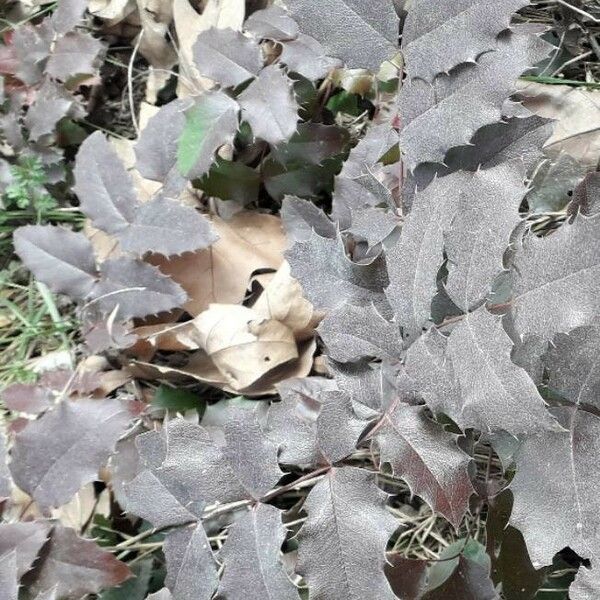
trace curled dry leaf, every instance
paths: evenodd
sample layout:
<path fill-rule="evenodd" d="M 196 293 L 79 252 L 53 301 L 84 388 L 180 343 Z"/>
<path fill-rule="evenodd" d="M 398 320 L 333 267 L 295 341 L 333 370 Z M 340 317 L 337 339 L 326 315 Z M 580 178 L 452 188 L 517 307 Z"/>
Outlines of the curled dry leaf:
<path fill-rule="evenodd" d="M 297 358 L 298 354 L 295 340 L 292 331 L 279 321 L 262 318 L 251 309 L 242 306 L 230 305 L 211 305 L 211 307 L 196 319 L 196 326 L 201 346 L 224 376 L 231 387 L 239 389 L 249 387 L 265 374 L 274 368 Z"/>
<path fill-rule="evenodd" d="M 241 302 L 246 292 L 252 272 L 261 269 L 278 269 L 283 261 L 283 253 L 286 243 L 280 219 L 270 215 L 246 212 L 240 212 L 230 220 L 226 221 L 216 216 L 211 218 L 212 226 L 219 236 L 219 240 L 210 248 L 168 259 L 158 256 L 151 257 L 150 262 L 159 267 L 164 274 L 168 275 L 185 289 L 189 298 L 183 308 L 194 317 L 207 309 L 211 303 L 232 304 Z"/>

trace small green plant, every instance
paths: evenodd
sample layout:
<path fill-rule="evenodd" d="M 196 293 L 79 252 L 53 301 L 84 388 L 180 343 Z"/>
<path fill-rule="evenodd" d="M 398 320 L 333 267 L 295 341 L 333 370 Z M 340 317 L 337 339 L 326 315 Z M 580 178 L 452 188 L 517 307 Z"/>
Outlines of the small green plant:
<path fill-rule="evenodd" d="M 39 157 L 27 156 L 20 159 L 19 163 L 10 167 L 12 181 L 6 189 L 5 194 L 8 206 L 23 210 L 34 211 L 40 215 L 57 208 L 59 203 L 48 192 L 45 186 L 49 181 L 43 165 Z"/>

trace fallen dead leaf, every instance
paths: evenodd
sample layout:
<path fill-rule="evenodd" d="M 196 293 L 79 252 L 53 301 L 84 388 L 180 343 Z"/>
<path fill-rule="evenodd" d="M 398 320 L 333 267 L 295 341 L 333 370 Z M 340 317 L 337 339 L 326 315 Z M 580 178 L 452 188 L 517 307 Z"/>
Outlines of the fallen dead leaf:
<path fill-rule="evenodd" d="M 225 221 L 217 217 L 211 217 L 212 223 L 219 236 L 219 240 L 211 247 L 201 251 L 167 259 L 156 255 L 149 258 L 149 262 L 159 267 L 162 272 L 171 277 L 184 288 L 190 298 L 183 308 L 194 317 L 208 308 L 210 304 L 239 304 L 243 300 L 253 272 L 262 269 L 277 269 L 281 266 L 286 245 L 286 238 L 279 218 L 269 215 L 244 211 L 235 215 L 231 220 Z"/>
<path fill-rule="evenodd" d="M 285 325 L 291 330 L 298 341 L 303 341 L 314 336 L 314 330 L 325 315 L 315 311 L 311 303 L 305 299 L 299 282 L 292 277 L 289 264 L 286 260 L 281 267 L 267 285 L 253 307 L 254 311 L 265 318 L 277 320 Z"/>
<path fill-rule="evenodd" d="M 173 17 L 172 0 L 137 0 L 137 4 L 142 28 L 139 40 L 139 51 L 153 67 L 170 70 L 177 62 L 177 55 L 168 35 L 169 27 Z"/>
<path fill-rule="evenodd" d="M 563 153 L 569 155 L 590 169 L 595 169 L 600 159 L 600 91 L 590 90 L 560 85 L 550 85 L 533 82 L 521 83 L 519 94 L 525 97 L 524 105 L 537 115 L 556 120 L 553 134 L 544 147 L 547 154 L 554 158 Z"/>
<path fill-rule="evenodd" d="M 279 321 L 262 317 L 253 310 L 243 306 L 233 305 L 211 305 L 208 310 L 198 317 L 195 321 L 200 346 L 208 355 L 233 389 L 243 389 L 251 386 L 266 374 L 279 366 L 298 358 L 297 346 L 292 330 Z"/>

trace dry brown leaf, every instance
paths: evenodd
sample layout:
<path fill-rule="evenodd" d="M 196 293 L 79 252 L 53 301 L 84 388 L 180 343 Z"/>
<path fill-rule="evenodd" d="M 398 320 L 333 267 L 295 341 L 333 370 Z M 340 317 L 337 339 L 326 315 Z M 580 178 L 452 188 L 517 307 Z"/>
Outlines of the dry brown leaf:
<path fill-rule="evenodd" d="M 263 292 L 253 307 L 254 312 L 267 319 L 274 319 L 286 325 L 293 333 L 297 340 L 301 341 L 314 337 L 314 331 L 324 315 L 316 312 L 310 302 L 303 297 L 302 289 L 298 281 L 291 276 L 289 263 L 285 261 L 281 267 L 265 288 Z"/>
<path fill-rule="evenodd" d="M 239 393 L 249 397 L 258 397 L 276 394 L 276 384 L 291 378 L 300 378 L 308 376 L 312 370 L 313 358 L 316 348 L 316 339 L 311 339 L 298 345 L 298 358 L 271 371 L 248 388 L 240 390 L 233 389 L 228 384 L 205 352 L 200 350 L 192 354 L 190 360 L 185 367 L 179 368 L 158 365 L 141 361 L 133 361 L 128 365 L 128 369 L 135 378 L 154 380 L 165 380 L 173 382 L 183 382 L 190 378 L 219 388 L 230 393 Z"/>
<path fill-rule="evenodd" d="M 196 316 L 208 308 L 209 304 L 239 304 L 244 298 L 252 273 L 260 269 L 277 269 L 281 266 L 286 245 L 286 238 L 279 218 L 269 215 L 251 212 L 240 212 L 227 222 L 215 216 L 211 218 L 213 226 L 220 238 L 211 248 L 194 253 L 187 253 L 179 257 L 166 258 L 161 256 L 153 256 L 148 261 L 160 268 L 162 272 L 171 277 L 185 289 L 189 299 L 184 308 L 191 316 Z"/>
<path fill-rule="evenodd" d="M 239 390 L 249 387 L 273 369 L 298 357 L 296 342 L 292 331 L 281 322 L 264 318 L 251 309 L 236 305 L 211 305 L 208 310 L 201 314 L 195 321 L 200 346 L 207 354 L 232 388 Z"/>
<path fill-rule="evenodd" d="M 169 39 L 168 32 L 173 16 L 172 0 L 137 0 L 139 15 L 142 27 L 141 38 L 139 42 L 139 51 L 148 61 L 155 68 L 170 70 L 177 62 L 177 55 Z"/>
<path fill-rule="evenodd" d="M 520 93 L 526 98 L 524 103 L 527 108 L 539 116 L 557 120 L 552 137 L 545 143 L 545 150 L 549 156 L 556 157 L 562 153 L 568 154 L 587 167 L 595 169 L 600 159 L 600 91 L 590 90 L 560 85 L 547 85 L 534 82 L 529 82 L 521 86 Z"/>
<path fill-rule="evenodd" d="M 95 488 L 93 483 L 89 483 L 79 490 L 71 500 L 66 504 L 57 509 L 51 509 L 51 517 L 58 520 L 63 526 L 70 527 L 80 532 L 90 521 L 93 516 L 97 514 L 107 517 L 110 515 L 110 496 L 107 489 L 103 490 L 97 498 Z"/>
<path fill-rule="evenodd" d="M 193 47 L 199 34 L 200 33 L 213 27 L 241 30 L 245 15 L 245 0 L 208 0 L 201 15 L 190 4 L 189 0 L 173 0 L 173 18 L 179 44 L 179 55 L 181 77 L 178 83 L 177 93 L 178 97 L 186 97 L 214 87 L 214 81 L 200 75 L 194 64 Z"/>

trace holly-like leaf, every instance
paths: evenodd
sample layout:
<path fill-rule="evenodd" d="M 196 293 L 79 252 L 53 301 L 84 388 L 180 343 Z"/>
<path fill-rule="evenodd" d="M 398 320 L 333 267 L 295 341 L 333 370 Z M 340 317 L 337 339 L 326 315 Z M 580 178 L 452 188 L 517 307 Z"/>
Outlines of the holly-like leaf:
<path fill-rule="evenodd" d="M 165 191 L 169 191 L 169 183 L 180 184 L 185 181 L 177 168 L 177 156 L 179 140 L 184 130 L 186 123 L 185 111 L 194 103 L 189 99 L 177 99 L 161 107 L 142 130 L 135 146 L 136 168 L 144 178 L 164 183 Z"/>
<path fill-rule="evenodd" d="M 420 333 L 423 327 L 431 315 L 431 303 L 437 291 L 437 274 L 443 262 L 444 232 L 448 228 L 455 213 L 458 200 L 463 194 L 468 198 L 474 197 L 477 192 L 476 184 L 481 175 L 458 172 L 431 183 L 423 192 L 417 193 L 413 203 L 412 209 L 404 223 L 399 241 L 387 254 L 388 269 L 390 284 L 386 290 L 386 296 L 395 313 L 398 324 L 403 327 L 405 335 L 413 337 Z"/>
<path fill-rule="evenodd" d="M 370 127 L 367 133 L 351 151 L 338 177 L 336 177 L 332 211 L 332 216 L 339 222 L 342 228 L 348 228 L 352 222 L 351 215 L 352 209 L 361 209 L 388 203 L 387 190 L 375 176 L 381 169 L 380 159 L 392 148 L 398 143 L 398 134 L 388 121 L 377 125 Z"/>
<path fill-rule="evenodd" d="M 458 423 L 464 428 L 473 427 L 482 431 L 502 429 L 514 435 L 536 432 L 541 429 L 552 430 L 560 429 L 548 411 L 535 385 L 524 370 L 512 363 L 510 357 L 512 342 L 502 328 L 501 321 L 482 307 L 464 318 L 452 332 L 448 340 L 447 357 L 451 360 L 460 389 L 461 407 Z"/>
<path fill-rule="evenodd" d="M 263 64 L 260 46 L 254 39 L 247 37 L 240 32 L 227 28 L 219 28 L 213 27 L 200 33 L 193 47 L 195 65 L 201 75 L 218 82 L 225 87 L 231 87 L 236 86 L 256 76 L 262 68 Z"/>
<path fill-rule="evenodd" d="M 405 360 L 406 372 L 414 383 L 415 387 L 423 397 L 430 408 L 435 414 L 443 413 L 458 423 L 462 422 L 462 401 L 461 392 L 452 362 L 447 355 L 447 349 L 448 339 L 435 328 L 431 328 L 411 345 L 407 351 Z"/>
<path fill-rule="evenodd" d="M 461 554 L 458 559 L 458 564 L 450 577 L 444 581 L 442 585 L 427 593 L 421 598 L 424 600 L 498 600 L 499 597 L 490 578 L 488 570 L 480 564 Z"/>
<path fill-rule="evenodd" d="M 259 504 L 238 520 L 230 529 L 227 540 L 219 554 L 224 569 L 217 595 L 232 600 L 264 599 L 269 600 L 298 600 L 298 593 L 285 571 L 280 558 L 280 549 L 287 533 L 281 521 L 281 510 L 269 505 Z"/>
<path fill-rule="evenodd" d="M 50 524 L 43 521 L 33 521 L 35 522 L 9 523 L 0 524 L 0 556 L 13 552 L 16 556 L 16 568 L 18 580 L 30 570 L 40 551 L 48 539 L 51 528 Z"/>
<path fill-rule="evenodd" d="M 291 81 L 280 67 L 276 65 L 270 65 L 261 71 L 259 75 L 240 95 L 238 99 L 242 110 L 242 118 L 249 123 L 255 136 L 272 144 L 276 144 L 290 139 L 297 129 L 299 107 L 296 100 Z"/>
<path fill-rule="evenodd" d="M 0 587 L 5 595 L 6 600 L 17 600 L 19 584 L 17 574 L 17 562 L 16 553 L 13 551 L 0 556 Z"/>
<path fill-rule="evenodd" d="M 419 78 L 431 83 L 437 75 L 447 73 L 462 63 L 474 62 L 485 52 L 495 49 L 498 34 L 509 27 L 513 13 L 528 4 L 528 0 L 500 0 L 492 5 L 481 0 L 446 0 L 434 7 L 426 1 L 420 0 L 411 5 L 403 30 L 402 46 L 408 74 L 410 78 Z"/>
<path fill-rule="evenodd" d="M 311 81 L 325 78 L 328 74 L 336 68 L 341 67 L 342 63 L 338 60 L 325 55 L 325 50 L 319 42 L 310 36 L 300 33 L 296 39 L 284 43 L 280 59 L 282 63 L 286 65 L 290 71 L 297 73 Z"/>
<path fill-rule="evenodd" d="M 279 384 L 277 389 L 281 398 L 280 402 L 272 404 L 269 409 L 266 430 L 268 437 L 274 440 L 280 447 L 279 463 L 289 465 L 312 466 L 324 461 L 317 444 L 317 435 L 316 424 L 321 407 L 319 399 L 322 392 L 336 389 L 335 381 L 319 377 L 307 377 L 309 378 L 287 380 Z"/>
<path fill-rule="evenodd" d="M 207 248 L 217 241 L 218 237 L 207 219 L 194 209 L 161 195 L 143 204 L 137 209 L 134 219 L 128 228 L 119 235 L 122 249 L 140 256 L 148 252 L 170 256 Z"/>
<path fill-rule="evenodd" d="M 164 463 L 158 472 L 160 477 L 164 474 L 174 479 L 182 484 L 194 500 L 203 500 L 208 503 L 219 502 L 230 502 L 247 498 L 260 498 L 273 488 L 282 475 L 277 463 L 277 446 L 264 435 L 254 413 L 241 409 L 233 413 L 224 428 L 225 445 L 218 446 L 205 428 L 190 424 L 180 419 L 169 422 L 167 434 L 169 442 Z"/>
<path fill-rule="evenodd" d="M 535 334 L 549 340 L 557 332 L 565 333 L 577 327 L 590 324 L 598 316 L 598 299 L 600 292 L 600 217 L 587 217 L 579 214 L 572 224 L 566 224 L 553 234 L 543 238 L 528 236 L 515 254 L 514 260 L 513 291 L 514 320 L 516 329 L 520 335 Z"/>
<path fill-rule="evenodd" d="M 388 540 L 399 524 L 384 508 L 384 494 L 375 486 L 373 474 L 350 466 L 332 469 L 310 492 L 304 504 L 308 517 L 298 536 L 299 548 L 299 561 L 297 570 L 307 581 L 310 595 L 313 600 L 356 600 L 374 597 L 380 600 L 394 600 L 394 595 L 384 574 L 385 550 Z"/>
<path fill-rule="evenodd" d="M 357 361 L 366 356 L 370 356 L 380 358 L 399 359 L 403 345 L 397 325 L 386 320 L 380 315 L 373 305 L 358 307 L 347 304 L 332 311 L 319 326 L 318 331 L 326 346 L 328 355 L 338 362 L 350 362 Z"/>
<path fill-rule="evenodd" d="M 299 30 L 298 24 L 290 17 L 286 10 L 279 6 L 272 6 L 255 12 L 244 22 L 244 30 L 259 39 L 268 39 L 276 41 L 280 41 L 293 40 L 298 36 Z"/>
<path fill-rule="evenodd" d="M 360 437 L 368 425 L 368 421 L 361 418 L 354 409 L 351 395 L 342 391 L 335 390 L 322 392 L 319 397 L 320 409 L 316 422 L 316 443 L 321 454 L 331 465 L 351 455 L 355 450 Z"/>
<path fill-rule="evenodd" d="M 304 199 L 292 196 L 286 196 L 283 201 L 280 213 L 286 232 L 288 239 L 292 242 L 300 241 L 303 242 L 310 240 L 313 231 L 318 235 L 325 238 L 336 238 L 336 228 L 334 224 L 316 205 L 309 201 Z"/>
<path fill-rule="evenodd" d="M 449 75 L 437 78 L 432 84 L 418 79 L 413 80 L 403 87 L 399 103 L 404 125 L 400 135 L 400 144 L 404 154 L 404 162 L 411 172 L 419 163 L 432 162 L 443 162 L 445 154 L 450 148 L 468 144 L 476 130 L 484 126 L 501 120 L 503 104 L 513 91 L 514 81 L 522 72 L 545 57 L 549 50 L 547 44 L 535 36 L 524 33 L 513 33 L 500 38 L 496 50 L 483 54 L 475 64 L 462 65 Z"/>
<path fill-rule="evenodd" d="M 383 61 L 391 58 L 397 51 L 399 20 L 392 2 L 388 0 L 376 0 L 366 3 L 361 0 L 332 0 L 326 4 L 313 0 L 286 0 L 286 4 L 293 18 L 299 23 L 301 31 L 315 38 L 324 45 L 327 54 L 343 60 L 348 68 L 366 68 L 376 71 Z"/>
<path fill-rule="evenodd" d="M 205 93 L 189 108 L 185 112 L 186 122 L 179 140 L 177 152 L 177 164 L 181 173 L 187 177 L 192 178 L 200 177 L 208 171 L 213 161 L 216 150 L 225 144 L 231 143 L 238 128 L 238 117 L 239 105 L 222 91 L 211 91 Z"/>
<path fill-rule="evenodd" d="M 175 599 L 193 598 L 199 600 L 211 600 L 218 583 L 217 566 L 211 548 L 202 524 L 198 524 L 193 526 L 177 529 L 167 535 L 164 546 L 164 551 L 167 563 L 167 576 L 165 582 Z"/>
<path fill-rule="evenodd" d="M 425 416 L 422 407 L 407 405 L 397 401 L 382 417 L 383 424 L 377 431 L 375 438 L 381 453 L 381 460 L 390 463 L 395 476 L 404 478 L 413 493 L 423 498 L 435 512 L 442 515 L 458 528 L 468 508 L 469 498 L 474 491 L 468 472 L 470 457 L 457 447 L 456 436 L 444 432 L 442 427 Z"/>
<path fill-rule="evenodd" d="M 359 264 L 351 260 L 346 254 L 343 241 L 339 235 L 336 239 L 324 238 L 314 233 L 308 241 L 295 243 L 286 253 L 292 272 L 292 276 L 299 280 L 308 299 L 317 309 L 332 309 L 340 306 L 346 302 L 360 304 L 371 302 L 376 306 L 381 305 L 383 301 L 383 290 L 388 284 L 385 266 L 385 261 L 381 255 L 369 262 Z"/>
<path fill-rule="evenodd" d="M 74 29 L 81 21 L 88 4 L 85 0 L 61 0 L 51 18 L 51 23 L 55 31 L 59 34 L 64 34 Z"/>
<path fill-rule="evenodd" d="M 524 173 L 512 163 L 504 163 L 499 166 L 475 173 L 471 184 L 461 194 L 451 226 L 445 234 L 445 247 L 448 260 L 448 276 L 445 290 L 457 306 L 467 310 L 472 309 L 482 302 L 490 290 L 495 277 L 503 270 L 503 256 L 509 244 L 511 235 L 521 219 L 519 215 L 519 207 L 527 190 L 524 180 Z M 494 231 L 494 235 L 490 237 L 490 231 Z"/>
<path fill-rule="evenodd" d="M 78 32 L 70 32 L 56 40 L 50 57 L 46 65 L 46 73 L 57 79 L 65 82 L 77 75 L 92 75 L 96 69 L 96 60 L 104 45 L 89 34 Z"/>
<path fill-rule="evenodd" d="M 77 155 L 74 171 L 75 179 L 75 191 L 79 198 L 81 209 L 92 221 L 94 226 L 110 234 L 117 234 L 126 229 L 133 220 L 138 203 L 137 197 L 132 180 L 113 148 L 102 133 L 98 131 L 86 139 L 81 146 Z"/>
<path fill-rule="evenodd" d="M 106 462 L 113 450 L 118 438 L 122 435 L 131 417 L 120 401 L 112 400 L 80 400 L 76 402 L 64 401 L 15 436 L 10 467 L 15 483 L 43 507 L 58 507 L 66 504 L 83 485 L 97 479 L 99 470 Z"/>
<path fill-rule="evenodd" d="M 598 466 L 596 459 L 600 450 L 599 444 L 600 420 L 596 415 L 574 408 L 561 408 L 556 411 L 557 417 L 567 431 L 551 433 L 547 432 L 525 438 L 516 460 L 517 472 L 511 484 L 514 500 L 513 510 L 510 522 L 522 532 L 534 567 L 538 568 L 551 563 L 554 554 L 567 546 L 585 558 L 591 559 L 594 570 L 598 567 L 599 545 L 594 532 L 598 529 L 598 501 L 595 489 Z"/>
<path fill-rule="evenodd" d="M 559 334 L 554 338 L 544 359 L 544 363 L 550 374 L 548 386 L 574 404 L 600 407 L 600 331 L 598 327 L 580 327 L 566 334 Z"/>
<path fill-rule="evenodd" d="M 192 498 L 184 485 L 160 469 L 165 459 L 168 440 L 169 429 L 165 428 L 162 432 L 150 432 L 137 436 L 135 442 L 141 463 L 139 471 L 132 480 L 125 484 L 126 504 L 123 508 L 130 512 L 147 520 L 158 528 L 185 524 L 200 518 L 205 505 L 204 501 L 196 501 Z M 148 503 L 149 496 L 153 498 L 152 502 Z"/>
<path fill-rule="evenodd" d="M 32 575 L 33 580 L 29 588 L 31 594 L 41 593 L 56 588 L 56 597 L 61 598 L 76 598 L 89 594 L 95 594 L 104 589 L 119 585 L 133 575 L 125 563 L 118 560 L 111 554 L 103 550 L 93 541 L 79 537 L 73 529 L 57 525 L 53 529 L 49 541 L 45 547 Z"/>
<path fill-rule="evenodd" d="M 181 306 L 185 303 L 187 296 L 181 287 L 169 278 L 164 276 L 157 267 L 125 257 L 105 261 L 101 266 L 101 278 L 92 291 L 95 305 L 105 314 L 110 314 L 118 306 L 118 317 L 123 320 L 155 314 Z"/>
<path fill-rule="evenodd" d="M 19 228 L 14 232 L 13 239 L 16 252 L 23 262 L 39 280 L 45 283 L 53 291 L 57 293 L 63 293 L 75 298 L 85 298 L 90 293 L 96 282 L 96 268 L 94 254 L 92 246 L 88 239 L 82 234 L 73 232 L 65 228 L 53 226 L 28 225 Z"/>

